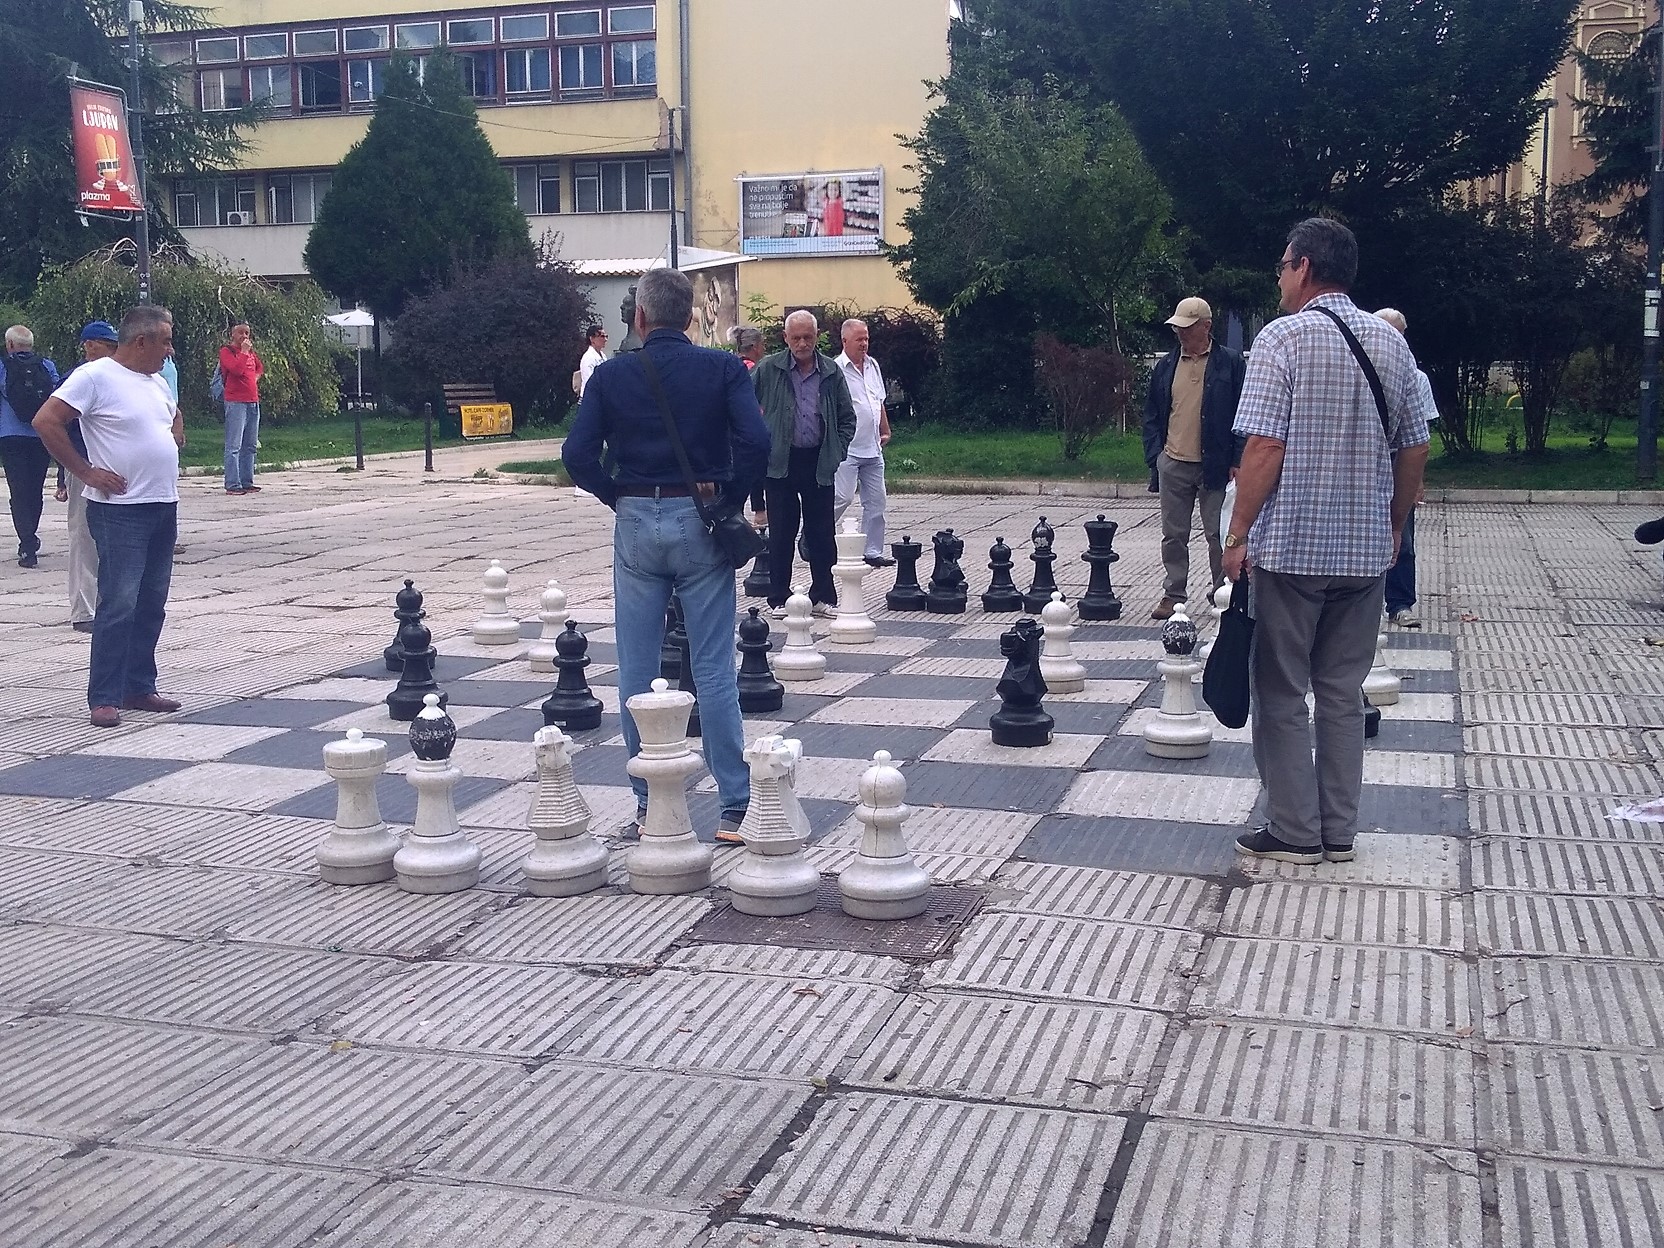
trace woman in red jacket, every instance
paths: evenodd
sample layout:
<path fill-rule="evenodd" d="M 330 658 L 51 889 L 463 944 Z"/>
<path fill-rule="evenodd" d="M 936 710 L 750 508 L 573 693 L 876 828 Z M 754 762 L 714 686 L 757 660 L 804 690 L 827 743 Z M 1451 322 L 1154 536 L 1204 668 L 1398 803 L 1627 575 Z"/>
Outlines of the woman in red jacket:
<path fill-rule="evenodd" d="M 220 349 L 219 364 L 224 386 L 225 433 L 224 454 L 225 490 L 228 495 L 243 495 L 260 491 L 253 481 L 260 415 L 258 386 L 264 371 L 263 361 L 252 347 L 250 326 L 238 322 L 230 329 L 229 344 Z"/>

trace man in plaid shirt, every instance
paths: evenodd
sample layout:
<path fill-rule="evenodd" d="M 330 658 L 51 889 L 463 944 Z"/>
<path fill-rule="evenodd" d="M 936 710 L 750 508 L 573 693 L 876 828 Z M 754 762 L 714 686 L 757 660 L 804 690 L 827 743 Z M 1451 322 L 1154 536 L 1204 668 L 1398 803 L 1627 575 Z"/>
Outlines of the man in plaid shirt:
<path fill-rule="evenodd" d="M 1416 381 L 1416 365 L 1401 335 L 1355 306 L 1346 293 L 1358 271 L 1357 243 L 1349 229 L 1331 220 L 1312 218 L 1295 225 L 1276 271 L 1283 309 L 1292 314 L 1266 325 L 1253 343 L 1233 431 L 1246 438 L 1230 532 L 1224 537 L 1226 575 L 1233 581 L 1250 570 L 1255 631 L 1251 668 L 1254 752 L 1266 799 L 1267 825 L 1238 837 L 1237 849 L 1247 855 L 1304 864 L 1351 860 L 1362 786 L 1364 710 L 1360 687 L 1371 666 L 1383 603 L 1384 574 L 1395 560 L 1402 530 L 1423 481 L 1431 415 Z M 1382 415 L 1365 372 L 1338 324 L 1319 307 L 1339 317 L 1359 343 L 1381 381 L 1386 409 Z M 1309 687 L 1315 696 L 1315 759 L 1304 697 Z"/>

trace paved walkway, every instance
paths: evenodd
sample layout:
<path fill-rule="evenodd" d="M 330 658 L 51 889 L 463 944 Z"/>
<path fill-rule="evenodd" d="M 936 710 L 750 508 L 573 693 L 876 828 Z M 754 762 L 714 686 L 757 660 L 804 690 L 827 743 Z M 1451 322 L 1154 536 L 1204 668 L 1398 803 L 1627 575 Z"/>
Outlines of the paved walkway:
<path fill-rule="evenodd" d="M 0 745 L 0 1243 L 70 1248 L 349 1245 L 780 1248 L 885 1244 L 1286 1248 L 1653 1244 L 1663 1209 L 1664 833 L 1610 812 L 1664 791 L 1661 565 L 1627 535 L 1649 512 L 1623 507 L 1430 507 L 1420 519 L 1424 631 L 1394 634 L 1386 655 L 1407 681 L 1371 752 L 1359 861 L 1310 869 L 1239 863 L 1228 844 L 1259 796 L 1244 735 L 1220 732 L 1208 759 L 1174 766 L 1148 759 L 1138 735 L 1153 706 L 1159 527 L 1147 502 L 910 496 L 893 500 L 897 531 L 964 533 L 973 592 L 995 535 L 1020 548 L 1042 505 L 1059 531 L 1059 578 L 1073 596 L 1085 582 L 1080 521 L 1103 509 L 1116 519 L 1127 621 L 1080 631 L 1088 692 L 1051 700 L 1059 741 L 1026 759 L 985 745 L 1000 622 L 880 615 L 880 643 L 832 654 L 827 683 L 791 697 L 777 724 L 805 740 L 804 793 L 823 871 L 837 871 L 859 844 L 854 785 L 875 748 L 906 760 L 914 851 L 939 882 L 938 923 L 884 929 L 819 915 L 792 928 L 738 922 L 722 896 L 535 899 L 519 888 L 535 709 L 549 679 L 466 639 L 486 559 L 502 559 L 523 617 L 554 575 L 592 638 L 592 675 L 609 717 L 577 757 L 600 833 L 627 814 L 612 685 L 607 513 L 569 491 L 422 477 L 419 462 L 381 461 L 363 476 L 313 469 L 268 476 L 261 496 L 229 500 L 210 482 L 188 480 L 162 682 L 187 708 L 100 734 L 84 725 L 85 640 L 64 625 L 61 512 L 51 508 L 40 569 L 0 568 L 0 646 L 9 710 Z M 410 819 L 403 744 L 379 707 L 393 590 L 408 575 L 424 588 L 459 726 L 463 819 L 487 853 L 482 887 L 445 898 L 316 884 L 310 855 L 334 808 L 319 750 L 352 724 L 386 732 L 395 762 L 379 791 L 389 820 Z"/>

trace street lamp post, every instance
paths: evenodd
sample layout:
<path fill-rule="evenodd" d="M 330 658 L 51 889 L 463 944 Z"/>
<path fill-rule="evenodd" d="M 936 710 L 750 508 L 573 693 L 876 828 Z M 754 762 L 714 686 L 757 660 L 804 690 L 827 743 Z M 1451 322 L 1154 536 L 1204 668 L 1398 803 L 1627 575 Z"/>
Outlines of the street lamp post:
<path fill-rule="evenodd" d="M 1655 96 L 1655 122 L 1653 134 L 1653 160 L 1649 190 L 1649 220 L 1646 283 L 1644 301 L 1642 374 L 1637 433 L 1637 478 L 1643 482 L 1652 482 L 1657 476 L 1659 367 L 1660 359 L 1660 268 L 1664 243 L 1664 42 L 1659 52 L 1659 79 Z M 1653 32 L 1664 38 L 1664 20 Z"/>
<path fill-rule="evenodd" d="M 141 209 L 135 220 L 135 240 L 137 251 L 138 304 L 151 303 L 150 248 L 144 148 L 143 144 L 140 45 L 140 28 L 145 20 L 144 0 L 128 0 L 128 60 L 130 75 L 127 111 L 130 136 L 135 168 L 136 188 Z"/>

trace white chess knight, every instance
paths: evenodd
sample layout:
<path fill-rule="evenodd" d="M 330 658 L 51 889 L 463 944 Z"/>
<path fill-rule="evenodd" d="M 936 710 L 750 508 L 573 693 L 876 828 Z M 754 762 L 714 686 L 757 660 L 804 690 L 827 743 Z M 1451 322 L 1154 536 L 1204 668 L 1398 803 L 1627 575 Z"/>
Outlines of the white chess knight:
<path fill-rule="evenodd" d="M 630 849 L 626 863 L 632 891 L 648 894 L 694 893 L 710 885 L 713 848 L 699 841 L 692 830 L 685 788 L 686 778 L 704 765 L 700 756 L 689 747 L 687 730 L 695 695 L 670 688 L 667 680 L 654 679 L 649 692 L 630 697 L 626 705 L 639 733 L 640 752 L 626 764 L 628 772 L 645 780 L 648 789 L 646 815 L 639 842 Z"/>
<path fill-rule="evenodd" d="M 739 831 L 747 846 L 740 864 L 727 879 L 732 907 L 741 913 L 765 916 L 784 916 L 804 913 L 814 908 L 820 883 L 819 874 L 804 852 L 811 831 L 795 792 L 795 771 L 801 755 L 801 742 L 767 735 L 754 741 L 745 751 L 751 778 L 751 799 Z"/>
<path fill-rule="evenodd" d="M 540 635 L 528 647 L 527 656 L 531 669 L 550 673 L 555 670 L 554 661 L 557 654 L 556 640 L 569 618 L 566 596 L 555 579 L 550 579 L 541 595 L 538 617 L 541 625 Z"/>
<path fill-rule="evenodd" d="M 1158 671 L 1164 682 L 1161 707 L 1144 728 L 1145 749 L 1151 756 L 1179 759 L 1199 758 L 1209 753 L 1212 740 L 1212 729 L 1197 708 L 1193 678 L 1202 666 L 1194 657 L 1195 631 L 1182 602 L 1175 606 L 1172 616 L 1163 627 L 1164 658 L 1158 663 Z"/>
<path fill-rule="evenodd" d="M 528 816 L 528 826 L 537 840 L 520 866 L 529 892 L 539 896 L 575 896 L 602 887 L 607 882 L 607 850 L 589 833 L 591 812 L 575 783 L 570 754 L 571 740 L 557 727 L 545 726 L 534 735 L 539 786 Z"/>
<path fill-rule="evenodd" d="M 846 519 L 842 531 L 835 535 L 838 557 L 831 571 L 837 583 L 838 609 L 828 628 L 829 641 L 847 644 L 866 644 L 875 641 L 878 629 L 868 612 L 864 596 L 863 582 L 870 570 L 864 559 L 865 538 L 853 519 Z"/>
<path fill-rule="evenodd" d="M 1197 652 L 1197 657 L 1204 669 L 1214 647 L 1220 621 L 1229 607 L 1232 593 L 1234 587 L 1232 582 L 1227 581 L 1214 591 L 1211 600 L 1212 605 L 1211 618 L 1214 627 L 1213 631 Z M 1198 683 L 1202 678 L 1202 672 L 1198 672 L 1193 679 Z"/>
<path fill-rule="evenodd" d="M 839 874 L 842 910 L 853 917 L 880 920 L 897 920 L 915 917 L 928 909 L 930 884 L 929 875 L 914 862 L 905 845 L 901 827 L 912 811 L 904 802 L 907 783 L 888 752 L 880 750 L 874 755 L 873 764 L 862 776 L 859 783 L 860 802 L 854 815 L 864 826 L 861 848 L 855 860 Z"/>
<path fill-rule="evenodd" d="M 1378 633 L 1373 664 L 1363 683 L 1362 690 L 1364 696 L 1371 705 L 1378 707 L 1396 704 L 1400 699 L 1402 683 L 1399 677 L 1387 666 L 1384 653 L 1387 637 L 1385 633 Z"/>
<path fill-rule="evenodd" d="M 1086 686 L 1087 670 L 1073 655 L 1071 638 L 1074 632 L 1073 609 L 1065 602 L 1061 591 L 1053 591 L 1050 600 L 1041 611 L 1044 640 L 1039 667 L 1048 692 L 1062 694 L 1083 692 Z"/>
<path fill-rule="evenodd" d="M 776 679 L 782 682 L 806 682 L 822 679 L 826 670 L 826 657 L 817 650 L 812 634 L 812 604 L 801 589 L 794 588 L 785 605 L 785 643 L 771 660 Z"/>
<path fill-rule="evenodd" d="M 329 742 L 323 748 L 325 769 L 338 785 L 335 826 L 317 846 L 316 855 L 321 881 L 334 885 L 356 885 L 387 881 L 394 877 L 394 857 L 400 847 L 400 837 L 381 820 L 375 785 L 387 766 L 387 746 L 383 740 L 366 737 L 361 729 L 349 729 L 345 740 Z"/>
<path fill-rule="evenodd" d="M 424 708 L 412 723 L 411 740 L 417 759 L 406 778 L 417 790 L 416 817 L 409 836 L 394 858 L 397 885 L 406 892 L 441 894 L 465 890 L 477 885 L 482 852 L 460 829 L 454 802 L 454 789 L 462 776 L 449 759 L 455 739 L 455 725 L 440 707 L 437 693 L 424 695 Z"/>
<path fill-rule="evenodd" d="M 483 578 L 484 611 L 471 630 L 474 643 L 484 645 L 512 645 L 519 641 L 519 621 L 507 610 L 508 576 L 498 560 L 492 560 Z"/>

